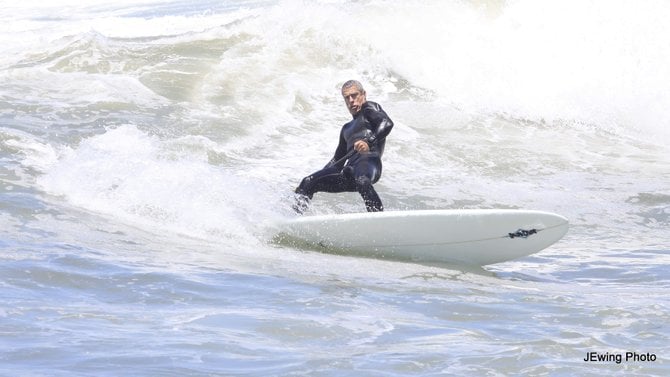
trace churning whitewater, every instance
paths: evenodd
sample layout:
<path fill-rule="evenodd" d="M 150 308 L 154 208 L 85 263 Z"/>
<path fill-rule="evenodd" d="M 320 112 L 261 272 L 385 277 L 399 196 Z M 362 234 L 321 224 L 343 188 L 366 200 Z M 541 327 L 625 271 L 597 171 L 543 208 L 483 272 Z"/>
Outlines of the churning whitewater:
<path fill-rule="evenodd" d="M 670 271 L 670 96 L 666 84 L 670 75 L 669 5 L 665 2 L 547 1 L 241 1 L 125 0 L 120 2 L 59 0 L 51 2 L 26 1 L 0 6 L 0 209 L 0 375 L 61 376 L 175 375 L 186 376 L 416 376 L 513 375 L 589 376 L 616 375 L 663 376 L 670 372 Z M 292 195 L 301 178 L 325 165 L 333 157 L 341 126 L 351 119 L 339 91 L 349 78 L 363 82 L 369 100 L 380 103 L 396 124 L 386 143 L 382 178 L 375 185 L 386 210 L 449 209 L 526 209 L 557 213 L 570 219 L 570 232 L 559 242 L 535 255 L 479 269 L 330 255 L 273 243 L 277 222 L 293 218 Z M 358 193 L 317 193 L 306 216 L 366 211 Z"/>

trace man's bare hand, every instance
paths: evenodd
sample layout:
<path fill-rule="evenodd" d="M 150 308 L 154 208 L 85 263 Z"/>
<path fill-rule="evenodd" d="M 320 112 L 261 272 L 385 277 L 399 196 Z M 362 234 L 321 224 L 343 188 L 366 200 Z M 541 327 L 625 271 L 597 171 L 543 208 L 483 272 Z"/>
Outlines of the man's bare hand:
<path fill-rule="evenodd" d="M 356 150 L 356 152 L 363 153 L 365 153 L 369 151 L 369 145 L 363 140 L 359 140 L 354 143 L 354 150 Z"/>

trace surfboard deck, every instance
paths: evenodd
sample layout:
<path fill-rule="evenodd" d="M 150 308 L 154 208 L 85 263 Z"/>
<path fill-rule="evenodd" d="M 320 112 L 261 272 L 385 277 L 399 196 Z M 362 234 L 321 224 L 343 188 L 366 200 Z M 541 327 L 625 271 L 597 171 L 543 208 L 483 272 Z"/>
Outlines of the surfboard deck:
<path fill-rule="evenodd" d="M 458 264 L 482 266 L 516 259 L 541 251 L 561 239 L 568 231 L 568 221 L 564 216 L 542 211 L 502 209 L 475 209 L 471 210 L 429 210 L 395 211 L 307 216 L 286 220 L 279 225 L 274 241 L 280 244 L 338 254 L 422 263 L 435 263 Z"/>

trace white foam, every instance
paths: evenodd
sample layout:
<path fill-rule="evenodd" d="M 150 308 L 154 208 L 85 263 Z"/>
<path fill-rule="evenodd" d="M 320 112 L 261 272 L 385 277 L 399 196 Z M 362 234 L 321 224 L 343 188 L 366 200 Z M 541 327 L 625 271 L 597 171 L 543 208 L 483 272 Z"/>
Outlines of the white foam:
<path fill-rule="evenodd" d="M 49 193 L 65 197 L 71 203 L 86 209 L 116 217 L 124 221 L 146 227 L 177 232 L 193 236 L 243 240 L 252 244 L 258 242 L 253 232 L 259 231 L 258 218 L 265 208 L 257 205 L 257 201 L 272 200 L 271 195 L 260 183 L 246 180 L 225 169 L 208 164 L 206 154 L 176 153 L 171 145 L 174 141 L 166 142 L 148 134 L 130 124 L 107 130 L 106 133 L 83 140 L 79 146 L 71 150 L 65 150 L 61 158 L 48 168 L 48 172 L 37 180 L 42 188 Z"/>
<path fill-rule="evenodd" d="M 666 3 L 655 1 L 643 3 L 557 2 L 513 1 L 493 11 L 485 12 L 462 3 L 446 3 L 425 5 L 409 2 L 365 14 L 370 16 L 366 24 L 379 51 L 388 56 L 389 68 L 410 79 L 412 83 L 436 90 L 444 98 L 469 111 L 506 113 L 534 120 L 575 120 L 605 128 L 621 127 L 632 133 L 644 136 L 645 132 L 664 137 L 670 136 L 665 126 L 670 120 L 670 111 L 660 103 L 667 103 L 668 95 L 663 86 L 670 76 L 670 54 L 665 47 L 670 41 L 670 35 L 664 31 L 670 8 Z M 371 26 L 384 22 L 394 27 L 376 29 Z"/>
<path fill-rule="evenodd" d="M 413 1 L 392 4 L 374 1 L 352 6 L 342 1 L 324 1 L 309 3 L 288 0 L 262 8 L 245 9 L 243 1 L 239 8 L 191 13 L 183 6 L 183 14 L 151 13 L 152 6 L 182 6 L 163 1 L 136 2 L 127 1 L 111 6 L 102 1 L 88 2 L 84 5 L 65 0 L 49 5 L 33 2 L 14 4 L 0 13 L 0 18 L 8 20 L 0 26 L 0 40 L 8 51 L 2 60 L 13 61 L 13 53 L 32 49 L 38 53 L 60 38 L 88 33 L 114 38 L 177 36 L 183 40 L 237 37 L 237 44 L 223 54 L 219 68 L 208 78 L 214 81 L 212 89 L 230 88 L 229 80 L 243 84 L 230 93 L 242 102 L 276 102 L 275 113 L 290 107 L 296 95 L 303 96 L 311 106 L 333 93 L 337 84 L 349 78 L 360 78 L 368 84 L 370 93 L 381 99 L 399 90 L 398 79 L 408 79 L 411 85 L 429 89 L 438 94 L 437 99 L 451 103 L 466 111 L 510 114 L 517 117 L 550 122 L 572 120 L 608 129 L 616 129 L 654 141 L 668 141 L 670 116 L 667 91 L 664 85 L 670 78 L 669 35 L 666 31 L 666 21 L 670 16 L 670 6 L 664 1 L 649 1 L 639 4 L 623 2 L 574 1 L 550 3 L 522 0 L 500 3 L 427 2 Z"/>

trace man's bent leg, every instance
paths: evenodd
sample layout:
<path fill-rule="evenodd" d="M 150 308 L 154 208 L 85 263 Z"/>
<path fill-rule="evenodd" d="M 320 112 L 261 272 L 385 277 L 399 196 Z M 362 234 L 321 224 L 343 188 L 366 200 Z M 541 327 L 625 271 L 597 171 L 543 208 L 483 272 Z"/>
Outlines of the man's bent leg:
<path fill-rule="evenodd" d="M 367 212 L 383 212 L 383 205 L 380 198 L 377 193 L 373 186 L 369 177 L 365 176 L 361 176 L 356 179 L 356 186 L 357 190 L 360 194 L 364 201 L 366 208 Z"/>
<path fill-rule="evenodd" d="M 316 172 L 304 178 L 295 190 L 296 195 L 293 209 L 300 214 L 304 213 L 309 208 L 309 202 L 316 192 L 329 192 L 333 193 L 347 191 L 356 191 L 350 177 L 349 179 L 338 168 L 334 168 L 326 168 Z"/>
<path fill-rule="evenodd" d="M 364 158 L 356 162 L 353 173 L 356 187 L 356 191 L 358 191 L 363 199 L 368 212 L 379 212 L 383 211 L 383 205 L 380 198 L 373 186 L 373 183 L 379 179 L 381 175 L 381 161 L 377 158 Z"/>

